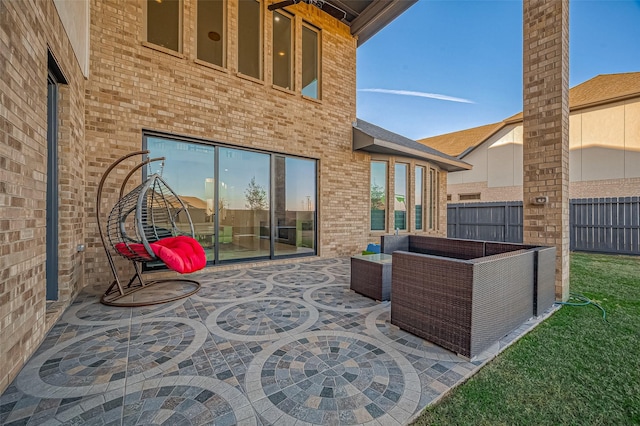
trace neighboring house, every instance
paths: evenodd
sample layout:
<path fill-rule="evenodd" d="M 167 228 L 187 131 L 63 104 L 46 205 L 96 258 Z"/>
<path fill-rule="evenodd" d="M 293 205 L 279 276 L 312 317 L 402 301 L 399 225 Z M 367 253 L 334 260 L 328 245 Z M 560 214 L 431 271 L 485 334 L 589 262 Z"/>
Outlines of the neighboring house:
<path fill-rule="evenodd" d="M 570 199 L 587 198 L 640 196 L 640 72 L 600 75 L 570 89 L 570 141 L 569 164 L 570 179 L 569 194 Z M 522 112 L 501 122 L 419 140 L 423 144 L 451 155 L 473 165 L 473 169 L 454 173 L 448 175 L 447 198 L 449 202 L 522 201 L 523 157 L 523 135 Z"/>
<path fill-rule="evenodd" d="M 402 231 L 446 235 L 446 171 L 469 169 L 468 164 L 366 123 L 356 122 L 356 48 L 416 1 L 356 0 L 329 1 L 347 12 L 340 20 L 305 2 L 270 12 L 270 1 L 242 0 L 102 0 L 80 1 L 48 0 L 0 0 L 0 141 L 0 200 L 2 207 L 0 233 L 0 393 L 7 387 L 62 312 L 85 285 L 104 290 L 113 280 L 96 225 L 96 188 L 107 167 L 120 156 L 147 148 L 153 157 L 167 157 L 162 176 L 192 209 L 198 239 L 204 244 L 211 267 L 245 261 L 273 261 L 294 256 L 344 256 L 359 252 L 385 232 Z M 105 184 L 103 212 L 109 212 L 127 168 Z M 376 185 L 375 201 L 370 197 L 371 181 Z M 142 172 L 131 180 L 141 181 Z"/>

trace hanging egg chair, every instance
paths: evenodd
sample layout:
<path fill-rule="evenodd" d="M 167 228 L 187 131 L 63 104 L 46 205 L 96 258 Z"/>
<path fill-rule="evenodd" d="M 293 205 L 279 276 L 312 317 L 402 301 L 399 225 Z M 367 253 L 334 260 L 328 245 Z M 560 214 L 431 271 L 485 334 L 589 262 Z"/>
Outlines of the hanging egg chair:
<path fill-rule="evenodd" d="M 164 161 L 164 158 L 146 159 L 131 170 L 125 178 L 120 188 L 119 198 L 108 216 L 106 226 L 102 226 L 100 209 L 104 184 L 110 172 L 126 159 L 138 155 L 147 155 L 150 151 L 139 151 L 124 156 L 117 160 L 107 169 L 98 187 L 96 212 L 100 236 L 115 279 L 101 298 L 102 303 L 115 306 L 141 306 L 169 302 L 191 295 L 199 290 L 200 284 L 196 281 L 184 278 L 145 280 L 140 272 L 140 264 L 152 262 L 162 262 L 170 269 L 182 274 L 194 273 L 206 266 L 206 256 L 204 250 L 194 237 L 194 229 L 188 210 L 183 202 L 158 173 L 151 174 L 146 180 L 125 195 L 124 193 L 126 185 L 135 172 L 154 161 Z M 114 253 L 132 262 L 135 272 L 127 284 L 121 282 L 113 257 Z"/>

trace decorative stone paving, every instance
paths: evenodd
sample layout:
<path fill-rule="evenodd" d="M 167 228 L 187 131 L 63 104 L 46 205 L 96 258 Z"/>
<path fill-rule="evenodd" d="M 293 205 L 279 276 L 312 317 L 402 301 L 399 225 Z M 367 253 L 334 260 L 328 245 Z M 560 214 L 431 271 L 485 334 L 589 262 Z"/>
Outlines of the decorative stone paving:
<path fill-rule="evenodd" d="M 338 264 L 336 265 L 330 265 L 323 267 L 323 271 L 333 275 L 347 277 L 347 279 L 350 275 L 351 267 L 350 269 L 350 264 Z"/>
<path fill-rule="evenodd" d="M 229 302 L 258 298 L 267 295 L 273 288 L 273 284 L 255 278 L 245 279 L 232 278 L 223 281 L 217 280 L 201 281 L 201 290 L 193 297 L 202 301 Z"/>
<path fill-rule="evenodd" d="M 117 324 L 123 321 L 127 321 L 133 318 L 138 319 L 150 318 L 172 310 L 184 303 L 184 299 L 165 304 L 140 307 L 128 309 L 113 309 L 113 307 L 101 304 L 97 299 L 90 303 L 82 304 L 77 303 L 68 308 L 63 316 L 63 320 L 69 324 L 86 325 L 98 325 Z"/>
<path fill-rule="evenodd" d="M 256 357 L 246 375 L 247 391 L 250 401 L 256 401 L 255 408 L 269 421 L 290 423 L 295 419 L 318 424 L 366 424 L 376 420 L 381 424 L 401 423 L 408 420 L 415 410 L 420 396 L 420 391 L 418 375 L 408 361 L 391 348 L 377 346 L 377 342 L 365 336 L 344 332 L 312 332 L 281 340 Z M 272 410 L 273 405 L 279 410 Z"/>
<path fill-rule="evenodd" d="M 213 333 L 231 340 L 247 341 L 254 340 L 269 340 L 278 339 L 283 334 L 301 332 L 305 330 L 315 323 L 318 317 L 318 312 L 314 307 L 302 302 L 273 297 L 256 301 L 249 301 L 232 304 L 225 308 L 216 310 L 206 321 L 209 328 Z"/>
<path fill-rule="evenodd" d="M 48 334 L 39 349 L 0 398 L 0 425 L 158 425 L 279 425 L 338 424 L 396 425 L 407 424 L 420 410 L 469 377 L 494 356 L 538 324 L 542 319 L 531 319 L 471 362 L 395 327 L 389 323 L 389 303 L 379 303 L 349 290 L 350 259 L 346 258 L 316 260 L 197 274 L 202 286 L 199 294 L 172 303 L 136 308 L 120 308 L 101 305 L 95 288 L 85 289 Z"/>
<path fill-rule="evenodd" d="M 19 390 L 34 396 L 43 397 L 62 396 L 67 398 L 101 393 L 124 385 L 126 380 L 131 383 L 162 372 L 186 359 L 202 345 L 207 335 L 207 330 L 201 323 L 187 319 L 176 318 L 172 319 L 157 319 L 128 326 L 101 328 L 56 345 L 33 358 L 23 369 L 15 381 Z"/>
<path fill-rule="evenodd" d="M 306 291 L 303 296 L 304 300 L 317 307 L 323 309 L 335 310 L 343 312 L 365 312 L 380 308 L 380 304 L 374 300 L 360 295 L 352 291 L 345 285 L 336 284 L 334 285 L 327 285 L 317 286 Z M 386 302 L 381 305 L 388 307 L 390 303 Z"/>
<path fill-rule="evenodd" d="M 273 274 L 267 277 L 267 281 L 280 286 L 291 287 L 306 287 L 323 284 L 328 284 L 334 281 L 335 277 L 326 272 L 307 270 L 297 270 L 293 271 L 282 272 Z"/>

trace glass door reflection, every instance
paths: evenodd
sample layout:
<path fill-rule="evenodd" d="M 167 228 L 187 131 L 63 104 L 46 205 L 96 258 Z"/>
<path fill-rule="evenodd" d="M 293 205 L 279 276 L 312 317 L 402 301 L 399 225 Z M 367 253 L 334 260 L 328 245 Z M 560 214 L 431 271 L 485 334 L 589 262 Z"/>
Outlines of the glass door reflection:
<path fill-rule="evenodd" d="M 275 195 L 274 200 L 275 230 L 274 255 L 279 256 L 301 254 L 315 254 L 316 236 L 316 161 L 279 156 L 275 156 L 274 179 L 275 185 L 274 189 Z"/>
<path fill-rule="evenodd" d="M 176 194 L 180 197 L 188 209 L 194 227 L 195 237 L 205 250 L 207 261 L 213 261 L 215 256 L 214 174 L 215 154 L 215 148 L 211 146 L 148 136 L 146 140 L 146 149 L 150 150 L 149 158 L 165 157 L 165 163 L 162 172 L 162 177 Z M 185 215 L 180 214 L 176 219 L 180 228 L 184 228 L 184 232 L 191 232 Z M 161 172 L 161 162 L 154 162 L 150 164 L 148 173 Z"/>
<path fill-rule="evenodd" d="M 271 231 L 270 222 L 270 156 L 266 154 L 228 148 L 219 147 L 219 155 L 218 174 L 219 178 L 218 195 L 219 244 L 218 251 L 218 259 L 222 261 L 270 256 Z"/>

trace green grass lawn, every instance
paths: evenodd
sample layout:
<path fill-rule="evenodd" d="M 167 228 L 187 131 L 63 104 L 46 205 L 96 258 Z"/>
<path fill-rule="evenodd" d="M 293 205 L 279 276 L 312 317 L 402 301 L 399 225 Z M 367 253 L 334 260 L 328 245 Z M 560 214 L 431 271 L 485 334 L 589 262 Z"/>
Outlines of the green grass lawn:
<path fill-rule="evenodd" d="M 634 257 L 572 253 L 570 291 L 585 295 L 602 306 L 607 311 L 607 322 L 603 321 L 602 312 L 593 305 L 582 307 L 565 306 L 482 369 L 477 375 L 455 390 L 436 405 L 425 410 L 414 425 L 623 425 L 640 424 L 640 258 Z"/>

